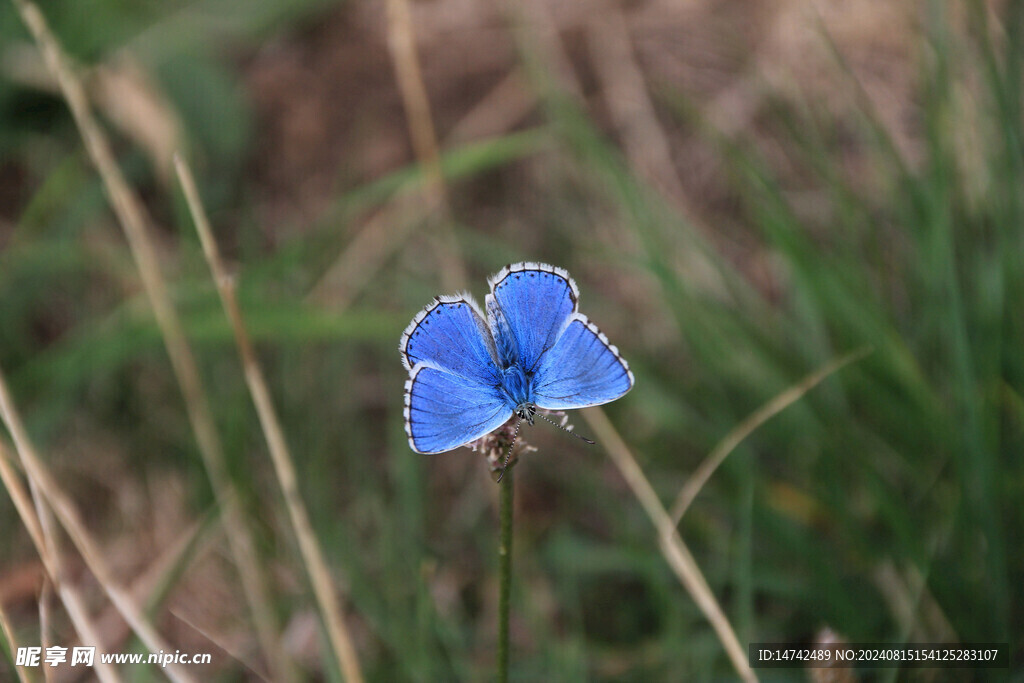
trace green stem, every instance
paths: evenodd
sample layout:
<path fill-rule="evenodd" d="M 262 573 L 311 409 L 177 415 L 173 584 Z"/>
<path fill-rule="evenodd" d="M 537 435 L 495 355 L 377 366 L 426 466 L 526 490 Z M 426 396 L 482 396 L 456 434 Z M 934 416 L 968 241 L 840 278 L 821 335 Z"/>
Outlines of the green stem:
<path fill-rule="evenodd" d="M 500 502 L 499 506 L 500 522 L 499 566 L 499 613 L 498 636 L 498 683 L 507 683 L 509 663 L 509 619 L 510 605 L 512 534 L 514 468 L 508 468 L 500 486 Z"/>

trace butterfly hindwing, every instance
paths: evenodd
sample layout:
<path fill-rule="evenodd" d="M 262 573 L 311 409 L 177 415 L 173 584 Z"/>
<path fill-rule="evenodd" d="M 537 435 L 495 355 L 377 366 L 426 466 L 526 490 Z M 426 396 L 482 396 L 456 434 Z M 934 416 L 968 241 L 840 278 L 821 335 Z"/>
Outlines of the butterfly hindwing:
<path fill-rule="evenodd" d="M 533 393 L 536 404 L 542 408 L 556 410 L 580 408 L 604 404 L 620 397 L 629 391 L 633 384 L 633 376 L 625 360 L 620 357 L 617 349 L 583 314 L 575 313 L 553 346 L 541 356 L 533 380 Z"/>
<path fill-rule="evenodd" d="M 495 354 L 490 332 L 475 302 L 467 294 L 448 297 L 440 297 L 416 316 L 404 332 L 400 342 L 400 350 L 404 366 L 411 371 L 417 363 L 424 361 L 458 376 L 484 383 L 497 384 L 500 376 L 495 363 Z"/>
<path fill-rule="evenodd" d="M 495 387 L 471 381 L 421 362 L 414 367 L 405 388 L 405 425 L 411 448 L 418 453 L 438 453 L 450 450 L 475 440 L 496 429 L 511 417 L 512 411 Z"/>
<path fill-rule="evenodd" d="M 500 316 L 490 315 L 490 324 L 499 349 L 508 346 L 514 347 L 517 357 L 513 358 L 525 372 L 532 372 L 543 354 L 552 347 L 577 307 L 578 289 L 566 270 L 545 264 L 527 262 L 508 265 L 489 280 L 491 292 L 486 303 L 490 312 L 495 301 L 500 308 Z M 512 336 L 513 344 L 503 344 L 501 338 L 506 335 Z"/>

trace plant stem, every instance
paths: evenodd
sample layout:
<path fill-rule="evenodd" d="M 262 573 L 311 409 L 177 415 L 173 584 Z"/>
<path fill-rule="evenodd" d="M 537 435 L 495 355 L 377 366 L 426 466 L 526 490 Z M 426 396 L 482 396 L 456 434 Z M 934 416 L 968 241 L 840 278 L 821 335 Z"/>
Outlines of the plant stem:
<path fill-rule="evenodd" d="M 499 559 L 499 613 L 498 636 L 498 674 L 497 679 L 499 683 L 507 683 L 509 663 L 509 627 L 511 572 L 513 497 L 514 468 L 509 468 L 500 485 L 499 504 L 500 526 Z"/>

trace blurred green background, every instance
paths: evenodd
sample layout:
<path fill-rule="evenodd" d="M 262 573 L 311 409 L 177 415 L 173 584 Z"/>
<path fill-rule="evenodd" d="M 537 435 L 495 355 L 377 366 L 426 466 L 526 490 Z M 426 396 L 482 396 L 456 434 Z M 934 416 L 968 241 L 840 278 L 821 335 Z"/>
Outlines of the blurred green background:
<path fill-rule="evenodd" d="M 175 149 L 191 158 L 218 240 L 238 275 L 239 299 L 296 460 L 301 490 L 340 591 L 365 675 L 372 681 L 488 680 L 493 674 L 497 589 L 497 492 L 481 456 L 464 449 L 431 458 L 410 452 L 403 430 L 399 334 L 431 297 L 462 287 L 482 298 L 486 276 L 509 262 L 532 259 L 568 268 L 581 288 L 581 308 L 621 350 L 637 377 L 634 390 L 606 410 L 667 506 L 710 450 L 752 411 L 833 359 L 869 344 L 874 352 L 834 375 L 751 435 L 710 479 L 679 527 L 742 642 L 814 642 L 825 628 L 849 641 L 1010 641 L 1011 672 L 876 671 L 869 680 L 1024 680 L 1024 120 L 1022 114 L 1024 2 L 691 2 L 589 0 L 496 5 L 458 0 L 419 0 L 409 8 L 444 173 L 445 207 L 431 208 L 392 60 L 396 23 L 381 2 L 60 0 L 42 6 L 56 34 L 76 61 L 121 166 L 151 213 L 163 270 L 199 360 L 231 471 L 269 579 L 284 651 L 310 680 L 337 680 L 227 324 L 169 162 Z M 0 3 L 0 364 L 39 448 L 127 584 L 199 520 L 216 521 L 213 497 L 168 359 L 122 233 L 68 111 L 12 4 Z M 525 433 L 536 448 L 517 468 L 512 635 L 512 680 L 702 681 L 736 677 L 711 628 L 665 562 L 649 519 L 605 453 L 540 426 Z M 158 625 L 181 650 L 218 652 L 203 680 L 256 680 L 265 669 L 222 530 L 207 524 L 154 608 Z M 41 566 L 8 496 L 0 505 L 0 601 L 21 644 L 38 644 Z M 75 575 L 100 614 L 107 606 L 84 569 Z M 819 680 L 797 669 L 766 672 L 764 680 Z M 75 635 L 57 609 L 54 641 L 69 644 Z M 159 672 L 137 666 L 128 680 L 159 680 Z M 14 679 L 14 668 L 0 658 L 0 680 Z"/>

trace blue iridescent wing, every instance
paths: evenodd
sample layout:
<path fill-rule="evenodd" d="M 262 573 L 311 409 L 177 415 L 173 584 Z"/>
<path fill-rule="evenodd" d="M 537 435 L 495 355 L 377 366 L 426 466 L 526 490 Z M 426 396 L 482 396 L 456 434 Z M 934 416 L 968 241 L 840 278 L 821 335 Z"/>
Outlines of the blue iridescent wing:
<path fill-rule="evenodd" d="M 400 346 L 403 364 L 411 371 L 405 387 L 405 425 L 411 448 L 419 453 L 438 453 L 454 449 L 478 438 L 497 428 L 511 416 L 512 411 L 499 391 L 500 373 L 496 365 L 493 339 L 476 303 L 467 295 L 439 298 L 415 317 L 402 335 Z"/>
<path fill-rule="evenodd" d="M 438 368 L 468 379 L 495 385 L 500 382 L 500 373 L 495 363 L 494 343 L 489 329 L 477 305 L 468 294 L 440 297 L 414 317 L 402 336 L 399 347 L 403 365 L 411 371 L 418 362 L 426 361 Z"/>
<path fill-rule="evenodd" d="M 620 357 L 617 349 L 583 314 L 575 313 L 553 346 L 541 356 L 532 384 L 534 402 L 541 408 L 555 410 L 582 408 L 606 403 L 621 397 L 633 387 L 634 379 L 626 361 Z"/>
<path fill-rule="evenodd" d="M 508 265 L 488 280 L 492 291 L 487 298 L 488 319 L 496 343 L 498 355 L 507 363 L 517 362 L 524 371 L 533 372 L 543 354 L 551 348 L 577 309 L 578 289 L 565 270 L 545 264 L 526 262 Z"/>
<path fill-rule="evenodd" d="M 405 387 L 405 425 L 411 447 L 415 452 L 432 454 L 448 451 L 473 441 L 498 428 L 512 416 L 513 411 L 494 387 L 467 379 L 433 367 L 426 362 L 420 362 L 413 369 Z"/>

